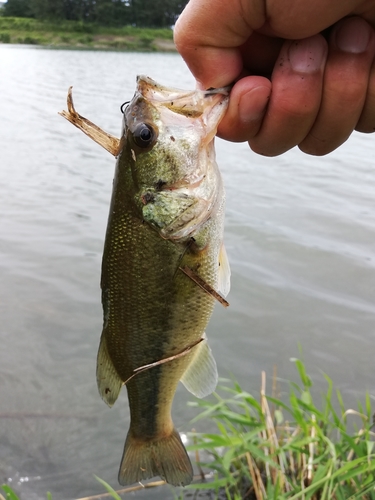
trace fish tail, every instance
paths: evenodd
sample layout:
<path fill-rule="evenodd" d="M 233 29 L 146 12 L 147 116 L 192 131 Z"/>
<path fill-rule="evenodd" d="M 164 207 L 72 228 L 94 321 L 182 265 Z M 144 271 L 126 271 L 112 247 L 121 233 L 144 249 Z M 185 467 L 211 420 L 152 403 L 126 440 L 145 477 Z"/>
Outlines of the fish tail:
<path fill-rule="evenodd" d="M 129 433 L 126 440 L 118 478 L 120 484 L 125 486 L 137 482 L 156 476 L 159 476 L 168 483 L 177 486 L 183 486 L 188 484 L 192 481 L 193 475 L 193 471 L 191 463 L 185 448 L 177 431 L 173 429 L 172 433 L 167 437 L 155 440 L 143 440 L 134 437 Z"/>

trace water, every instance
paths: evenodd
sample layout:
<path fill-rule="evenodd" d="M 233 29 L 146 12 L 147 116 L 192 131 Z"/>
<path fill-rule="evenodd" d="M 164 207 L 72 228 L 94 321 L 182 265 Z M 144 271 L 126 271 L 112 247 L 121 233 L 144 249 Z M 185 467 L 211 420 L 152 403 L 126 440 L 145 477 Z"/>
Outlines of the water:
<path fill-rule="evenodd" d="M 120 104 L 133 96 L 136 73 L 146 73 L 163 83 L 190 89 L 195 83 L 178 55 L 43 50 L 25 47 L 0 46 L 0 104 L 1 124 L 0 213 L 0 481 L 9 480 L 25 500 L 40 500 L 49 489 L 55 500 L 74 499 L 103 492 L 93 473 L 114 485 L 128 424 L 128 412 L 125 392 L 111 411 L 98 397 L 95 379 L 95 359 L 102 324 L 99 286 L 101 257 L 115 160 L 56 113 L 64 108 L 68 86 L 74 85 L 74 101 L 79 112 L 116 136 L 121 128 Z M 231 307 L 226 310 L 218 306 L 207 331 L 222 377 L 233 373 L 248 391 L 257 394 L 262 369 L 270 375 L 277 364 L 282 393 L 287 391 L 286 379 L 297 379 L 291 357 L 300 356 L 299 345 L 318 392 L 326 387 L 321 372 L 327 373 L 342 391 L 347 404 L 355 404 L 368 391 L 374 400 L 375 260 L 375 137 L 356 134 L 339 150 L 323 158 L 305 156 L 296 149 L 274 160 L 254 155 L 245 145 L 217 142 L 217 154 L 224 177 L 227 194 L 226 243 L 232 269 Z M 192 397 L 180 386 L 174 405 L 174 420 L 181 432 L 190 430 L 189 421 L 196 413 L 185 405 Z M 169 489 L 137 493 L 136 498 L 174 498 Z"/>

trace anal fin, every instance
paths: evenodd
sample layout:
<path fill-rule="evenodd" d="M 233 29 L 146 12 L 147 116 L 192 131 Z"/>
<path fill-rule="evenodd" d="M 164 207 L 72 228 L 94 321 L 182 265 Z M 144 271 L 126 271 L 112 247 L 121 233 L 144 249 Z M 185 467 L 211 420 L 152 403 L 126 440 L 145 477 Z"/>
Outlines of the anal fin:
<path fill-rule="evenodd" d="M 196 346 L 193 359 L 184 373 L 181 380 L 187 390 L 197 397 L 202 398 L 212 393 L 216 387 L 218 379 L 217 366 L 211 350 L 207 342 L 206 337 L 204 333 L 204 340 Z"/>

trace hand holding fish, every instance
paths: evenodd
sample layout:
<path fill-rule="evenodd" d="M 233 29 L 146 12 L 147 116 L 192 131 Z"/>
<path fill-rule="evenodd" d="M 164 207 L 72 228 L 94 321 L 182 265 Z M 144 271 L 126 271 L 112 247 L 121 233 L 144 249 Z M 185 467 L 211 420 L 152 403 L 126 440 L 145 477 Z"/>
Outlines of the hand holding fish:
<path fill-rule="evenodd" d="M 224 86 L 236 81 L 231 93 L 229 108 L 218 129 L 218 136 L 236 142 L 247 141 L 255 152 L 268 156 L 279 155 L 297 145 L 306 154 L 325 155 L 345 142 L 354 129 L 364 133 L 375 132 L 375 0 L 332 1 L 328 9 L 326 0 L 305 1 L 267 2 L 260 0 L 236 0 L 232 3 L 225 0 L 191 0 L 175 26 L 175 43 L 202 88 Z"/>

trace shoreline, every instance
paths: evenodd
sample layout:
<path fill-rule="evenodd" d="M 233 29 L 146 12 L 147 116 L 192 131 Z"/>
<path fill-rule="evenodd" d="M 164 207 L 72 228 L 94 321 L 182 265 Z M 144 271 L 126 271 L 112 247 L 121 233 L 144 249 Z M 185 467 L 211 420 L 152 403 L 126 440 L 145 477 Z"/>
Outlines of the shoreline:
<path fill-rule="evenodd" d="M 168 28 L 163 29 L 141 28 L 130 26 L 126 26 L 118 28 L 104 27 L 91 23 L 84 23 L 73 21 L 64 21 L 60 23 L 54 23 L 27 18 L 0 17 L 0 44 L 25 45 L 31 45 L 55 49 L 77 49 L 126 51 L 151 52 L 177 52 L 173 40 L 173 30 Z"/>

